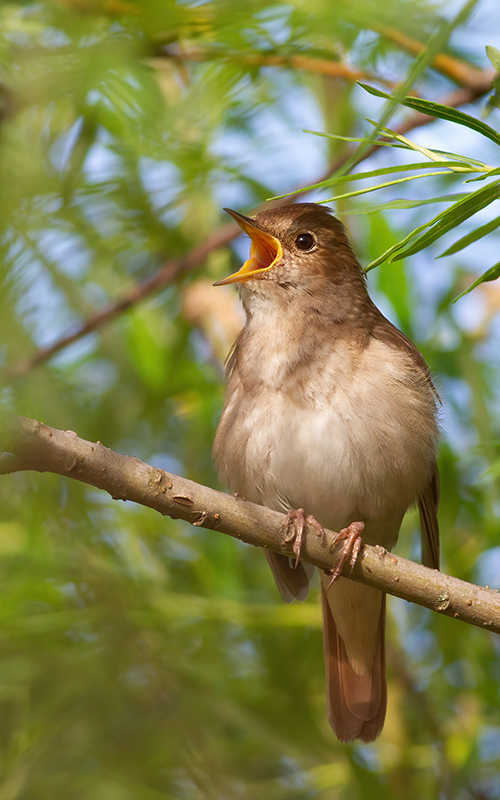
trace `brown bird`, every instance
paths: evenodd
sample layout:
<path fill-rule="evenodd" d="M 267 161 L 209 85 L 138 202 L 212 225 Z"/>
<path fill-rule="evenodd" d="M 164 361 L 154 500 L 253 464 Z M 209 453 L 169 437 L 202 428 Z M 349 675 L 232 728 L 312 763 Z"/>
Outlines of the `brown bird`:
<path fill-rule="evenodd" d="M 436 413 L 439 400 L 425 361 L 413 344 L 381 314 L 368 295 L 364 272 L 352 250 L 342 224 L 323 206 L 306 203 L 263 211 L 253 219 L 226 209 L 251 239 L 250 257 L 239 271 L 215 285 L 237 282 L 247 321 L 228 358 L 226 399 L 214 444 L 214 456 L 220 475 L 231 489 L 251 501 L 287 513 L 295 529 L 296 562 L 280 554 L 265 552 L 278 587 L 286 602 L 306 598 L 313 567 L 299 561 L 301 535 L 306 524 L 340 531 L 347 544 L 345 555 L 354 559 L 362 541 L 392 549 L 396 542 L 404 514 L 411 505 L 418 502 L 421 523 L 423 564 L 439 568 L 438 479 L 435 452 L 438 436 Z M 385 594 L 345 578 L 332 581 L 331 576 L 321 573 L 328 719 L 340 741 L 374 741 L 384 725 L 387 697 L 384 648 Z"/>

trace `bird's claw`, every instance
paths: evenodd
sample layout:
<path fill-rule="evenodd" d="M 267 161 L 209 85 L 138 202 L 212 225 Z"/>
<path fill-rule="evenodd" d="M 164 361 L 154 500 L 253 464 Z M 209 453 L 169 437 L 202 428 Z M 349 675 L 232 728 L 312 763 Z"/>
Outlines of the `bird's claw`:
<path fill-rule="evenodd" d="M 303 540 L 306 524 L 311 526 L 322 539 L 324 538 L 324 530 L 318 521 L 311 515 L 304 516 L 304 509 L 300 508 L 290 510 L 287 514 L 287 521 L 284 539 L 285 543 L 293 541 L 293 545 L 292 550 L 295 556 L 294 568 L 297 568 L 300 561 L 300 557 Z"/>
<path fill-rule="evenodd" d="M 344 547 L 336 567 L 328 572 L 332 577 L 327 589 L 339 578 L 348 559 L 351 566 L 351 571 L 356 563 L 362 544 L 362 533 L 365 526 L 363 522 L 359 521 L 351 523 L 348 527 L 341 530 L 335 537 L 330 547 L 330 551 L 341 541 L 345 542 Z"/>

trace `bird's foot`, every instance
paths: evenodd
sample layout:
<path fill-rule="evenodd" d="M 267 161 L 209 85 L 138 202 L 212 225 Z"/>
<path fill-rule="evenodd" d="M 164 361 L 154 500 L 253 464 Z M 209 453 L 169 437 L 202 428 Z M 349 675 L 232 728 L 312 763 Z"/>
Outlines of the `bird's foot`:
<path fill-rule="evenodd" d="M 300 556 L 306 524 L 314 528 L 318 536 L 323 539 L 324 535 L 324 530 L 317 520 L 311 515 L 304 516 L 304 509 L 300 508 L 290 510 L 287 514 L 287 521 L 284 539 L 285 543 L 293 541 L 293 546 L 292 550 L 295 555 L 295 561 L 294 568 L 297 568 L 300 561 Z"/>
<path fill-rule="evenodd" d="M 332 577 L 327 589 L 340 577 L 344 566 L 348 560 L 351 566 L 351 572 L 357 560 L 362 544 L 362 535 L 365 525 L 362 521 L 351 523 L 348 527 L 341 530 L 335 537 L 330 547 L 330 551 L 341 541 L 345 542 L 344 547 L 336 567 L 328 572 Z"/>

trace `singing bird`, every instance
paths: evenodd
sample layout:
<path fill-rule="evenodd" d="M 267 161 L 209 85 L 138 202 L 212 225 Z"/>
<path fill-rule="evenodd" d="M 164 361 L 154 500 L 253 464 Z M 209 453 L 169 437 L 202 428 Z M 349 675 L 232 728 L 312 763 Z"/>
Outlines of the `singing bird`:
<path fill-rule="evenodd" d="M 265 551 L 278 587 L 285 601 L 304 600 L 314 568 L 298 559 L 304 527 L 325 528 L 340 532 L 354 558 L 359 548 L 361 530 L 364 543 L 394 548 L 405 511 L 417 502 L 420 514 L 423 564 L 439 567 L 438 476 L 435 453 L 438 437 L 436 418 L 439 400 L 424 358 L 409 339 L 383 316 L 368 295 L 364 272 L 354 254 L 342 224 L 324 207 L 309 202 L 259 212 L 253 219 L 226 208 L 251 240 L 250 257 L 239 271 L 215 285 L 237 283 L 247 320 L 228 357 L 226 398 L 214 445 L 214 457 L 220 476 L 232 490 L 251 501 L 286 513 L 294 530 L 296 559 Z M 387 699 L 384 644 L 385 594 L 349 579 L 321 573 L 328 718 L 339 740 L 372 742 L 383 729 Z"/>

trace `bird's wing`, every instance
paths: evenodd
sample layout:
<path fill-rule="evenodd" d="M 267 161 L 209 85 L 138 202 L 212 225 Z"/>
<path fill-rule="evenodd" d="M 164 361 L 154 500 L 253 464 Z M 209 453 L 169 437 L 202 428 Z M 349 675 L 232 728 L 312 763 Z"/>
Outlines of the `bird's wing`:
<path fill-rule="evenodd" d="M 435 402 L 438 407 L 441 403 L 440 398 L 432 379 L 429 368 L 424 358 L 420 352 L 411 341 L 411 340 L 382 315 L 380 311 L 373 305 L 373 309 L 375 316 L 375 321 L 372 330 L 372 336 L 376 339 L 405 352 L 409 355 L 416 366 L 422 371 L 434 397 Z"/>
<path fill-rule="evenodd" d="M 421 526 L 422 548 L 422 564 L 439 570 L 439 528 L 437 518 L 437 512 L 439 501 L 439 478 L 437 465 L 434 459 L 430 481 L 424 489 L 418 499 Z M 409 339 L 378 312 L 372 333 L 375 338 L 380 339 L 392 346 L 406 352 L 412 359 L 414 363 L 422 372 L 433 394 L 436 405 L 440 405 L 440 399 L 431 377 L 430 371 L 422 355 Z"/>
<path fill-rule="evenodd" d="M 434 469 L 431 479 L 419 497 L 418 504 L 421 528 L 422 548 L 422 563 L 430 568 L 439 569 L 439 529 L 437 517 L 437 512 L 439 501 L 439 478 L 437 465 L 434 461 Z"/>

